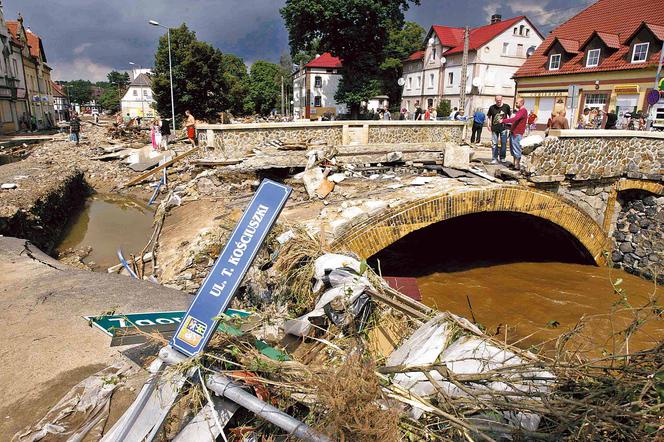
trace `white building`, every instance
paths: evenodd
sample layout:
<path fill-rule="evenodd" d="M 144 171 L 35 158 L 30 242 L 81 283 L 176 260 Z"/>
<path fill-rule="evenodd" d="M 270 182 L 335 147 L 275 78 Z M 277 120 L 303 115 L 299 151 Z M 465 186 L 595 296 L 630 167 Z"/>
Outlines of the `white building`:
<path fill-rule="evenodd" d="M 464 108 L 467 115 L 474 109 L 480 107 L 486 110 L 494 101 L 495 95 L 502 95 L 507 103 L 511 104 L 515 94 L 515 83 L 512 76 L 526 60 L 528 51 L 533 52 L 544 38 L 524 15 L 502 21 L 500 15 L 493 15 L 490 24 L 470 30 L 468 62 L 466 84 L 466 102 L 460 106 L 460 89 L 464 40 L 464 28 L 433 25 L 425 39 L 426 48 L 411 55 L 404 63 L 403 75 L 404 83 L 401 107 L 411 112 L 415 110 L 417 100 L 423 109 L 429 106 L 436 107 L 442 98 L 450 100 L 452 107 Z"/>
<path fill-rule="evenodd" d="M 121 111 L 122 115 L 128 114 L 133 118 L 138 117 L 151 118 L 155 117 L 157 113 L 153 106 L 156 102 L 153 97 L 153 93 L 151 87 L 151 78 L 146 74 L 141 72 L 130 84 L 127 91 L 121 101 Z"/>
<path fill-rule="evenodd" d="M 333 56 L 329 53 L 324 53 L 305 65 L 293 74 L 293 114 L 295 119 L 317 119 L 322 117 L 326 114 L 337 115 L 347 113 L 347 107 L 343 104 L 339 104 L 335 101 L 334 97 L 342 76 L 341 72 L 342 64 L 339 58 Z"/>

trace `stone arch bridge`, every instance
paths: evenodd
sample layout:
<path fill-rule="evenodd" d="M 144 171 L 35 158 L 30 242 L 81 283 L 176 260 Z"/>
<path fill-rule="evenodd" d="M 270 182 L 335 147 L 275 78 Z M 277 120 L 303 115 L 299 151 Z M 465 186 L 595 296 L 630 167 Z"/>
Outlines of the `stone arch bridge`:
<path fill-rule="evenodd" d="M 650 277 L 664 274 L 664 182 L 662 178 L 664 159 L 664 137 L 658 134 L 644 134 L 634 138 L 634 131 L 626 134 L 619 131 L 607 138 L 605 131 L 565 131 L 570 133 L 549 138 L 524 161 L 528 178 L 517 184 L 495 184 L 487 182 L 486 186 L 462 187 L 419 198 L 415 198 L 384 208 L 376 213 L 350 222 L 337 231 L 332 242 L 333 249 L 351 251 L 364 258 L 371 256 L 415 231 L 439 222 L 465 215 L 486 212 L 510 212 L 526 214 L 548 221 L 560 227 L 576 238 L 598 265 L 610 262 L 632 272 Z"/>

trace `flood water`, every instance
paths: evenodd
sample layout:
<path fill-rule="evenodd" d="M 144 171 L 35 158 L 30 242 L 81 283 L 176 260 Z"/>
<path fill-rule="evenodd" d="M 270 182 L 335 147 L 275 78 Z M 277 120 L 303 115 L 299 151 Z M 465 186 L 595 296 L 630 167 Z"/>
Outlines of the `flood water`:
<path fill-rule="evenodd" d="M 623 290 L 631 307 L 637 308 L 646 304 L 656 290 L 653 283 L 619 270 L 595 266 L 577 241 L 557 226 L 525 215 L 499 213 L 467 216 L 444 222 L 413 233 L 376 255 L 370 262 L 376 267 L 379 259 L 382 273 L 388 276 L 416 276 L 423 300 L 428 305 L 466 317 L 484 326 L 489 334 L 498 336 L 523 348 L 541 348 L 551 350 L 557 337 L 571 329 L 585 316 L 586 326 L 570 345 L 593 357 L 609 352 L 618 351 L 625 340 L 619 333 L 634 319 L 633 311 L 619 303 L 621 297 L 615 293 L 611 281 L 623 280 L 618 286 Z M 651 315 L 650 320 L 629 339 L 629 351 L 649 348 L 664 338 L 664 319 Z M 664 299 L 657 290 L 656 296 L 661 304 Z"/>
<path fill-rule="evenodd" d="M 127 258 L 130 253 L 138 254 L 148 241 L 152 231 L 153 210 L 147 207 L 146 203 L 129 197 L 107 194 L 95 194 L 88 199 L 80 212 L 70 222 L 62 241 L 56 249 L 59 253 L 70 248 L 81 248 L 92 247 L 92 251 L 83 261 L 87 263 L 94 263 L 93 267 L 98 270 L 103 270 L 119 263 L 116 253 L 119 247 Z"/>

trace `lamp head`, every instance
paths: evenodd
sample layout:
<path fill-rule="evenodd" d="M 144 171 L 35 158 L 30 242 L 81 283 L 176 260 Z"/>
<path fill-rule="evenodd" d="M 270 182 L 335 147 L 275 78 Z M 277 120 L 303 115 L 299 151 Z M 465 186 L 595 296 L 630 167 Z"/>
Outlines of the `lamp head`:
<path fill-rule="evenodd" d="M 149 24 L 155 26 L 160 26 L 160 23 L 154 20 L 149 20 Z"/>

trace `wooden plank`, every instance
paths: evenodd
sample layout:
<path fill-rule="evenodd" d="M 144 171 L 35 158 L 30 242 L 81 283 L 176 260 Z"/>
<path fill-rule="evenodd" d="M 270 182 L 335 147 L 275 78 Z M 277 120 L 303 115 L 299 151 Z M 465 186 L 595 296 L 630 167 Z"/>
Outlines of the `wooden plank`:
<path fill-rule="evenodd" d="M 136 184 L 142 181 L 165 168 L 186 157 L 199 150 L 199 147 L 195 147 L 177 156 L 171 160 L 154 169 L 142 174 L 139 176 L 120 186 L 120 188 L 128 187 Z"/>

